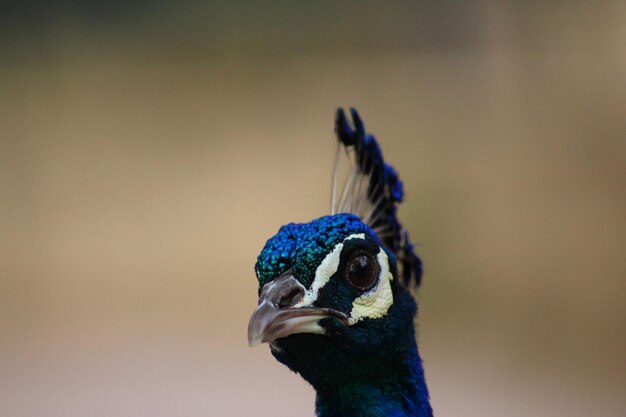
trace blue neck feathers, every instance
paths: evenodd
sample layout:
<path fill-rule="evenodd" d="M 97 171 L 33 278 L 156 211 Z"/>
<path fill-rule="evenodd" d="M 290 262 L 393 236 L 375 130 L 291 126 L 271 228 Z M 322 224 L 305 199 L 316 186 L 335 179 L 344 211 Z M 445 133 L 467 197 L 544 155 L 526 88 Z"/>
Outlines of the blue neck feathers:
<path fill-rule="evenodd" d="M 407 289 L 401 286 L 394 286 L 394 303 L 387 316 L 379 320 L 359 323 L 348 328 L 330 318 L 325 324 L 329 337 L 306 334 L 296 334 L 278 341 L 273 345 L 272 353 L 278 360 L 297 372 L 314 387 L 317 394 L 316 411 L 318 417 L 433 417 L 421 359 L 418 352 L 413 322 L 418 307 Z"/>
<path fill-rule="evenodd" d="M 422 362 L 414 341 L 407 349 L 401 348 L 391 353 L 376 369 L 381 373 L 377 375 L 373 374 L 371 366 L 365 382 L 357 380 L 339 382 L 342 386 L 315 386 L 317 392 L 316 405 L 316 412 L 318 417 L 432 417 L 433 413 L 429 402 L 428 391 L 425 383 Z M 409 333 L 413 341 L 413 330 Z"/>

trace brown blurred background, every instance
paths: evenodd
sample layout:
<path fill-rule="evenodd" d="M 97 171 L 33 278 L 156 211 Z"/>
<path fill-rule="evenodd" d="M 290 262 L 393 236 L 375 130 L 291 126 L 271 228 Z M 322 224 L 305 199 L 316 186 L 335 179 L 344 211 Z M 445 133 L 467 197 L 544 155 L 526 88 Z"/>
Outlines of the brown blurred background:
<path fill-rule="evenodd" d="M 256 303 L 255 258 L 267 238 L 286 222 L 306 221 L 327 213 L 334 150 L 333 113 L 337 106 L 355 105 L 404 179 L 407 198 L 400 213 L 419 246 L 426 270 L 420 297 L 419 338 L 437 416 L 623 416 L 626 412 L 626 217 L 626 2 L 437 1 L 417 2 L 161 2 L 111 1 L 2 2 L 0 17 L 0 417 L 313 416 L 313 391 L 306 383 L 273 360 L 266 346 L 249 349 L 246 340 L 247 320 Z"/>

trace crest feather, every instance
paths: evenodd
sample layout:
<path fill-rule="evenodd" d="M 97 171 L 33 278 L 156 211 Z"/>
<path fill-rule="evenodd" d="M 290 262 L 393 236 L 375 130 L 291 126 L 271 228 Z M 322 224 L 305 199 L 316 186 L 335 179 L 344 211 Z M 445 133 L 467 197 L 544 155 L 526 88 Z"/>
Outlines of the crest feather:
<path fill-rule="evenodd" d="M 408 233 L 402 226 L 397 217 L 397 206 L 403 201 L 403 185 L 395 169 L 384 162 L 382 152 L 374 136 L 366 132 L 363 122 L 356 110 L 351 107 L 352 126 L 349 122 L 343 109 L 339 108 L 336 114 L 335 130 L 339 144 L 335 164 L 331 206 L 332 214 L 341 213 L 351 213 L 360 217 L 362 221 L 372 228 L 385 245 L 396 257 L 402 270 L 401 277 L 406 286 L 413 283 L 419 287 L 422 269 L 421 261 L 414 252 L 414 246 L 409 239 Z M 339 154 L 344 148 L 352 165 L 342 186 L 338 188 L 339 176 Z"/>

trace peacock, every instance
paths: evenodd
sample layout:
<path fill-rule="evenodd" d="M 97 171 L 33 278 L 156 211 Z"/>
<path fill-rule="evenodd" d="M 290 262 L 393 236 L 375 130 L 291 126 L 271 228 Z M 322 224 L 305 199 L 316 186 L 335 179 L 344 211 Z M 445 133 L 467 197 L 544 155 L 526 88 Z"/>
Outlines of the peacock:
<path fill-rule="evenodd" d="M 335 128 L 338 144 L 331 200 L 331 213 L 307 223 L 288 223 L 266 242 L 257 259 L 255 270 L 259 285 L 259 303 L 249 321 L 248 338 L 250 346 L 268 342 L 273 356 L 312 385 L 316 392 L 315 410 L 318 417 L 424 417 L 433 415 L 414 329 L 417 306 L 414 294 L 421 281 L 422 264 L 406 231 L 398 220 L 397 209 L 403 198 L 403 185 L 395 169 L 384 161 L 381 150 L 374 136 L 366 132 L 363 121 L 355 109 L 350 109 L 351 123 L 342 108 L 336 111 Z M 351 166 L 347 175 L 338 175 L 341 150 L 346 150 Z"/>

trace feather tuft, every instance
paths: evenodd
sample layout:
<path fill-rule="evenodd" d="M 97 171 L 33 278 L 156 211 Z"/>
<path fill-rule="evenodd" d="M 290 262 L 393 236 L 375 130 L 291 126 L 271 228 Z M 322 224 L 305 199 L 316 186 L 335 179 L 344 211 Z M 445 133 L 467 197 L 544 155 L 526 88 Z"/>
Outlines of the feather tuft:
<path fill-rule="evenodd" d="M 397 206 L 402 202 L 404 194 L 403 185 L 395 169 L 384 162 L 382 152 L 374 136 L 366 132 L 364 124 L 359 114 L 354 108 L 350 109 L 352 125 L 349 121 L 343 109 L 339 108 L 336 114 L 335 131 L 340 144 L 338 154 L 343 147 L 353 164 L 338 194 L 339 154 L 336 159 L 332 194 L 331 213 L 351 213 L 360 217 L 362 221 L 371 227 L 389 250 L 394 253 L 400 264 L 402 280 L 406 286 L 412 284 L 419 286 L 421 280 L 422 266 L 420 260 L 414 251 L 414 246 L 409 239 L 408 233 L 402 226 L 397 217 Z M 349 153 L 354 153 L 351 159 Z"/>

